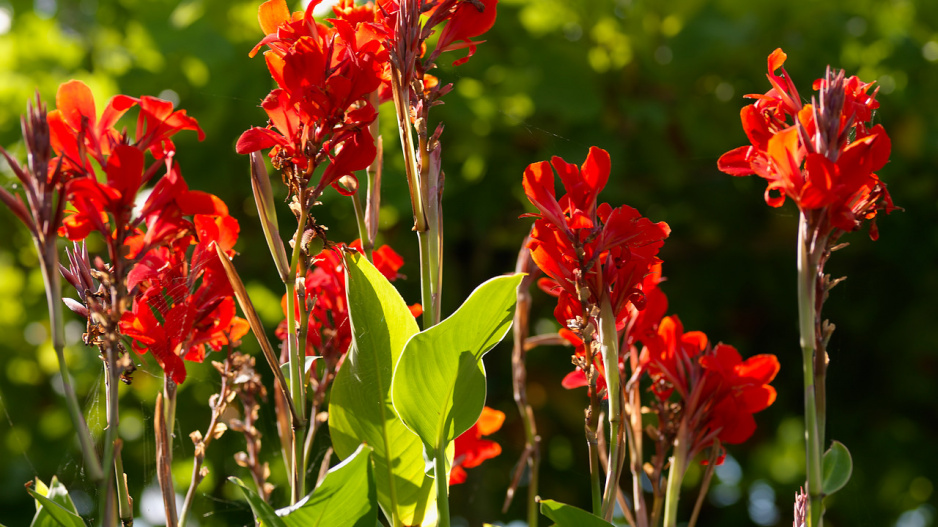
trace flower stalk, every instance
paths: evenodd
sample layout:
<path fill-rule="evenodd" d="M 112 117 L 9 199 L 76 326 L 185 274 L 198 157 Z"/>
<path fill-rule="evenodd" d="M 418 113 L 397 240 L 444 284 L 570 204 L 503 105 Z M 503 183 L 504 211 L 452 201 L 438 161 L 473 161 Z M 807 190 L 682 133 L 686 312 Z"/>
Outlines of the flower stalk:
<path fill-rule="evenodd" d="M 682 420 L 677 437 L 674 442 L 673 451 L 668 477 L 665 499 L 663 527 L 676 527 L 678 506 L 682 481 L 687 467 L 690 435 L 686 421 Z"/>
<path fill-rule="evenodd" d="M 621 463 L 620 454 L 622 447 L 622 411 L 619 368 L 618 363 L 618 336 L 616 328 L 616 320 L 608 295 L 603 295 L 600 304 L 600 321 L 598 334 L 604 367 L 606 373 L 607 393 L 609 404 L 608 420 L 610 436 L 608 461 L 606 469 L 606 484 L 602 502 L 601 516 L 611 522 L 615 502 Z"/>
<path fill-rule="evenodd" d="M 540 445 L 541 439 L 538 434 L 533 409 L 527 399 L 526 343 L 530 329 L 529 323 L 531 303 L 530 287 L 540 273 L 530 256 L 530 251 L 527 247 L 529 235 L 522 244 L 516 264 L 515 273 L 526 273 L 518 289 L 516 307 L 513 324 L 512 374 L 513 396 L 524 426 L 525 440 L 524 450 L 514 472 L 511 485 L 508 489 L 502 511 L 506 513 L 526 467 L 528 471 L 527 522 L 528 527 L 537 527 L 539 514 L 537 499 L 540 458 Z"/>
<path fill-rule="evenodd" d="M 50 162 L 52 158 L 51 137 L 46 108 L 37 93 L 35 103 L 28 102 L 26 115 L 21 118 L 21 129 L 28 153 L 27 167 L 22 167 L 0 146 L 0 152 L 22 184 L 26 197 L 26 205 L 20 197 L 0 188 L 0 199 L 28 228 L 36 249 L 44 282 L 52 336 L 52 343 L 55 351 L 67 408 L 78 437 L 86 468 L 91 479 L 100 484 L 106 476 L 96 451 L 95 444 L 81 409 L 70 378 L 64 353 L 65 339 L 61 279 L 59 272 L 59 254 L 56 244 L 58 228 L 61 224 L 66 200 L 64 179 L 61 162 L 57 164 L 50 175 Z"/>
<path fill-rule="evenodd" d="M 438 527 L 450 527 L 450 517 L 448 497 L 448 489 L 449 485 L 446 468 L 446 441 L 438 441 L 439 445 L 435 450 L 433 464 L 434 462 L 434 473 L 437 498 L 437 506 L 439 518 Z"/>
<path fill-rule="evenodd" d="M 807 212 L 802 212 L 800 216 L 797 251 L 799 328 L 803 362 L 804 380 L 806 463 L 808 495 L 807 512 L 808 527 L 821 527 L 823 514 L 822 493 L 822 439 L 819 424 L 819 412 L 815 371 L 816 337 L 816 280 L 819 262 L 816 249 L 815 230 L 811 227 Z"/>

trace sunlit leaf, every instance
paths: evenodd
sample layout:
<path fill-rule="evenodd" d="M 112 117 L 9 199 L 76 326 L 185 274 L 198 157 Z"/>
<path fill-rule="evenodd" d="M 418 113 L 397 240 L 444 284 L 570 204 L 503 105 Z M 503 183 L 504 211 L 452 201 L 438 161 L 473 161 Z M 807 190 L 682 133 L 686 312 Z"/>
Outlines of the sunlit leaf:
<path fill-rule="evenodd" d="M 247 486 L 237 477 L 229 477 L 228 480 L 239 486 L 254 514 L 256 519 L 261 522 L 266 527 L 287 527 L 287 525 L 277 514 L 273 507 L 266 502 L 252 489 Z"/>
<path fill-rule="evenodd" d="M 540 510 L 543 515 L 554 521 L 557 526 L 562 527 L 612 527 L 612 524 L 586 511 L 573 506 L 552 500 L 540 500 Z"/>
<path fill-rule="evenodd" d="M 377 500 L 371 456 L 372 448 L 362 444 L 352 456 L 330 470 L 320 485 L 308 496 L 294 505 L 277 511 L 287 527 L 375 527 L 377 520 Z"/>
<path fill-rule="evenodd" d="M 395 408 L 406 425 L 417 433 L 425 443 L 428 453 L 444 447 L 476 422 L 484 406 L 486 390 L 485 373 L 481 360 L 484 354 L 494 347 L 506 334 L 513 320 L 517 289 L 523 275 L 496 277 L 480 285 L 454 314 L 439 324 L 413 336 L 408 342 L 396 367 L 392 384 L 392 395 Z"/>
<path fill-rule="evenodd" d="M 84 521 L 78 516 L 77 511 L 64 486 L 54 477 L 48 488 L 43 489 L 44 485 L 37 490 L 29 486 L 26 490 L 38 502 L 38 510 L 29 527 L 85 527 Z M 46 490 L 47 494 L 43 495 L 42 490 Z"/>
<path fill-rule="evenodd" d="M 335 452 L 341 458 L 349 457 L 363 441 L 374 449 L 373 456 L 378 500 L 387 517 L 395 516 L 404 524 L 410 525 L 435 522 L 436 510 L 432 479 L 425 477 L 422 442 L 397 417 L 392 406 L 390 393 L 393 368 L 407 341 L 419 328 L 407 305 L 393 286 L 366 258 L 354 252 L 345 256 L 347 272 L 347 294 L 353 343 L 334 381 L 329 408 L 329 428 Z"/>

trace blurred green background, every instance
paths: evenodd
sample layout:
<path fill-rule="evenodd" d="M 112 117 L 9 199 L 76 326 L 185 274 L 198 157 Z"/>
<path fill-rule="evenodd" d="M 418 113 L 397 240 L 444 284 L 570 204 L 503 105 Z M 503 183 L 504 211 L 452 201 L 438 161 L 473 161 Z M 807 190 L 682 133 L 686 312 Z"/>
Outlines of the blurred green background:
<path fill-rule="evenodd" d="M 471 61 L 455 70 L 445 56 L 436 74 L 456 88 L 430 116 L 445 123 L 443 164 L 446 174 L 444 311 L 448 313 L 483 279 L 513 269 L 517 249 L 532 220 L 517 217 L 531 208 L 520 188 L 525 165 L 557 155 L 580 164 L 592 144 L 610 151 L 614 172 L 601 200 L 635 207 L 655 221 L 668 221 L 673 231 L 662 252 L 671 312 L 679 315 L 687 328 L 737 346 L 744 356 L 774 352 L 782 363 L 776 404 L 757 415 L 758 431 L 747 444 L 729 447 L 731 457 L 715 479 L 700 525 L 791 525 L 792 497 L 803 480 L 802 397 L 795 300 L 795 210 L 791 204 L 773 210 L 763 202 L 763 180 L 726 176 L 715 169 L 719 155 L 746 142 L 738 117 L 744 94 L 766 92 L 766 56 L 778 46 L 790 54 L 786 66 L 805 96 L 828 63 L 880 85 L 881 110 L 875 115 L 893 138 L 892 161 L 879 173 L 904 211 L 880 219 L 881 240 L 873 243 L 863 231 L 844 237 L 852 246 L 835 254 L 826 270 L 850 278 L 835 289 L 823 313 L 838 326 L 830 347 L 828 437 L 843 441 L 852 451 L 856 469 L 849 485 L 829 501 L 828 525 L 923 527 L 935 524 L 938 428 L 938 190 L 938 3 L 931 0 L 796 0 L 756 2 L 749 0 L 501 0 L 496 25 Z M 59 82 L 79 77 L 94 89 L 99 111 L 111 94 L 156 95 L 175 101 L 198 119 L 208 138 L 200 144 L 191 132 L 177 135 L 178 160 L 191 187 L 219 194 L 242 223 L 237 263 L 271 332 L 280 318 L 278 280 L 259 229 L 248 180 L 248 160 L 233 151 L 240 132 L 266 120 L 258 105 L 272 85 L 261 58 L 248 59 L 247 52 L 262 36 L 255 17 L 258 1 L 206 0 L 0 0 L 0 143 L 22 159 L 18 119 L 35 90 L 51 104 Z M 0 209 L 0 422 L 0 523 L 26 526 L 35 509 L 22 484 L 58 474 L 83 509 L 92 506 L 96 490 L 86 479 L 63 401 L 50 341 L 42 282 L 29 236 L 6 209 Z M 562 390 L 559 380 L 571 369 L 567 348 L 541 348 L 529 354 L 530 392 L 544 444 L 541 496 L 588 507 L 588 477 L 582 427 L 583 392 Z M 507 412 L 507 422 L 493 437 L 503 445 L 503 455 L 470 472 L 467 483 L 453 488 L 453 511 L 474 526 L 488 520 L 508 523 L 524 516 L 520 500 L 503 515 L 499 509 L 524 437 L 511 397 L 509 345 L 488 354 L 489 405 Z M 141 525 L 159 524 L 162 508 L 155 495 L 153 404 L 160 379 L 139 370 L 131 387 L 121 387 L 123 454 Z M 386 156 L 381 238 L 404 256 L 409 280 L 398 283 L 409 303 L 419 300 L 416 239 L 410 231 L 409 206 L 391 108 L 382 109 Z M 200 525 L 250 525 L 252 516 L 226 475 L 249 476 L 231 457 L 244 447 L 242 437 L 230 432 L 208 449 L 209 476 L 197 496 L 194 517 Z M 189 364 L 189 377 L 180 391 L 176 447 L 177 490 L 188 484 L 192 446 L 186 435 L 208 424 L 207 400 L 220 384 L 211 366 Z M 92 429 L 100 435 L 103 424 L 102 375 L 96 353 L 80 345 L 81 322 L 69 323 L 69 362 Z M 350 201 L 330 191 L 315 215 L 337 242 L 357 237 Z M 271 406 L 262 416 L 265 451 L 273 465 L 276 504 L 286 503 Z M 536 292 L 535 329 L 554 330 L 551 299 Z M 684 496 L 682 518 L 688 517 L 695 486 Z M 0 183 L 9 188 L 15 179 L 4 164 Z M 257 344 L 248 336 L 243 348 L 256 354 Z M 322 434 L 316 447 L 321 456 L 329 438 Z"/>

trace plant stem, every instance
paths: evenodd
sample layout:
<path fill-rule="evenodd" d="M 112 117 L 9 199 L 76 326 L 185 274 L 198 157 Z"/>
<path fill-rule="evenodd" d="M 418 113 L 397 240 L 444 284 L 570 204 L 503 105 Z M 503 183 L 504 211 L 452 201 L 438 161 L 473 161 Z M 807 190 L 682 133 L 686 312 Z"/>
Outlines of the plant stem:
<path fill-rule="evenodd" d="M 402 85 L 401 72 L 392 62 L 391 73 L 391 84 L 393 97 L 404 159 L 405 171 L 408 183 L 415 223 L 414 230 L 421 233 L 427 229 L 425 208 L 420 190 L 421 186 L 419 178 L 411 125 L 409 115 L 410 104 L 409 89 L 406 84 Z"/>
<path fill-rule="evenodd" d="M 600 480 L 601 465 L 599 460 L 597 435 L 595 428 L 591 430 L 587 426 L 587 437 L 590 467 L 591 498 L 593 514 L 602 518 L 602 488 Z"/>
<path fill-rule="evenodd" d="M 106 345 L 105 378 L 107 428 L 105 434 L 103 459 L 102 466 L 111 467 L 115 458 L 115 445 L 119 423 L 117 381 L 118 383 L 117 366 L 117 352 L 112 342 Z M 114 484 L 111 478 L 112 473 L 108 469 L 108 474 L 105 478 L 106 495 L 102 512 L 102 516 L 105 520 L 104 526 L 116 524 L 116 518 L 114 514 Z"/>
<path fill-rule="evenodd" d="M 518 289 L 516 307 L 513 324 L 512 378 L 513 388 L 513 396 L 524 426 L 525 438 L 525 450 L 516 470 L 512 485 L 501 512 L 506 512 L 514 491 L 520 481 L 524 465 L 529 469 L 527 509 L 527 527 L 537 527 L 539 515 L 537 499 L 540 456 L 540 437 L 537 432 L 533 409 L 528 401 L 526 387 L 527 381 L 525 342 L 529 333 L 529 319 L 531 303 L 530 287 L 536 275 L 527 244 L 530 237 L 525 237 L 516 265 L 516 272 L 528 272 Z"/>
<path fill-rule="evenodd" d="M 300 266 L 300 255 L 303 251 L 303 236 L 308 218 L 308 210 L 306 204 L 305 188 L 298 197 L 300 205 L 300 213 L 291 256 L 290 278 L 285 284 L 287 295 L 287 340 L 288 346 L 291 395 L 299 416 L 306 417 L 306 395 L 304 379 L 305 353 L 298 340 L 296 317 L 296 286 L 297 272 Z M 303 421 L 293 421 L 293 461 L 291 483 L 291 504 L 295 504 L 305 493 L 305 460 L 302 440 L 307 422 Z"/>
<path fill-rule="evenodd" d="M 176 505 L 174 485 L 172 479 L 172 470 L 174 431 L 177 391 L 177 384 L 169 377 L 164 375 L 164 385 L 162 403 L 157 405 L 157 412 L 162 411 L 162 415 L 156 416 L 157 424 L 161 424 L 156 431 L 157 451 L 157 468 L 159 476 L 159 481 L 167 517 L 167 525 L 171 526 L 176 524 L 178 520 Z"/>
<path fill-rule="evenodd" d="M 76 431 L 90 478 L 99 484 L 105 477 L 86 421 L 79 405 L 70 377 L 66 363 L 64 352 L 65 339 L 63 306 L 61 288 L 61 277 L 58 271 L 58 255 L 54 243 L 43 247 L 36 239 L 36 248 L 39 255 L 40 267 L 44 280 L 52 334 L 52 340 L 58 363 L 67 408 Z"/>
<path fill-rule="evenodd" d="M 695 527 L 704 500 L 710 485 L 714 471 L 715 464 L 720 451 L 719 442 L 715 442 L 710 455 L 709 460 L 698 495 L 691 517 L 688 523 L 688 527 Z"/>
<path fill-rule="evenodd" d="M 352 201 L 358 227 L 359 237 L 361 239 L 362 247 L 366 257 L 369 261 L 373 261 L 373 254 L 374 240 L 370 239 L 369 230 L 366 221 L 366 213 L 362 205 L 358 191 L 350 196 Z"/>
<path fill-rule="evenodd" d="M 620 461 L 620 454 L 622 443 L 622 412 L 619 369 L 618 364 L 618 336 L 616 328 L 616 321 L 608 295 L 604 294 L 600 302 L 600 313 L 599 336 L 603 362 L 606 374 L 607 394 L 609 405 L 609 412 L 608 417 L 610 438 L 605 491 L 603 496 L 602 507 L 602 517 L 610 522 L 612 518 L 618 485 Z"/>
<path fill-rule="evenodd" d="M 380 209 L 380 194 L 383 159 L 383 141 L 380 135 L 379 118 L 377 114 L 375 118 L 369 126 L 370 133 L 375 142 L 376 154 L 374 161 L 366 169 L 366 178 L 367 182 L 366 193 L 365 221 L 367 240 L 363 237 L 363 247 L 370 261 L 372 252 L 377 241 Z M 369 101 L 377 112 L 380 102 L 377 90 L 370 94 Z"/>
<path fill-rule="evenodd" d="M 816 337 L 815 331 L 816 319 L 816 283 L 818 261 L 812 242 L 813 229 L 810 228 L 808 218 L 803 211 L 800 216 L 797 250 L 798 280 L 798 301 L 800 340 L 803 354 L 805 413 L 806 464 L 808 495 L 807 527 L 821 527 L 823 523 L 821 445 L 814 369 L 815 365 Z"/>
<path fill-rule="evenodd" d="M 674 442 L 674 448 L 668 478 L 665 500 L 665 510 L 663 523 L 664 527 L 676 527 L 677 521 L 678 504 L 680 495 L 681 486 L 686 468 L 689 443 L 690 439 L 686 422 L 682 420 L 678 433 Z"/>
<path fill-rule="evenodd" d="M 430 311 L 429 325 L 439 324 L 441 317 L 442 267 L 443 263 L 442 244 L 443 231 L 441 202 L 443 187 L 440 162 L 441 148 L 438 142 L 431 146 L 427 138 L 424 119 L 423 124 L 418 131 L 421 173 L 420 178 L 427 222 L 427 261 L 421 252 L 421 266 L 426 265 L 428 272 L 430 295 L 429 309 L 424 305 L 425 312 Z M 428 320 L 425 315 L 425 327 Z"/>
<path fill-rule="evenodd" d="M 434 462 L 434 473 L 437 496 L 437 503 L 439 520 L 438 527 L 450 527 L 450 518 L 448 498 L 448 485 L 446 469 L 446 441 L 440 441 L 440 446 L 435 449 Z"/>
<path fill-rule="evenodd" d="M 119 517 L 123 526 L 128 527 L 132 526 L 134 521 L 133 510 L 130 500 L 126 477 L 123 469 L 121 449 L 122 451 L 122 442 L 119 438 L 115 447 L 115 474 L 117 486 Z"/>
<path fill-rule="evenodd" d="M 599 457 L 598 422 L 601 416 L 596 383 L 597 373 L 594 364 L 595 359 L 592 353 L 592 345 L 585 346 L 586 354 L 586 364 L 590 366 L 587 372 L 589 380 L 589 394 L 590 404 L 586 411 L 585 428 L 585 434 L 587 441 L 589 460 L 592 513 L 601 517 L 602 509 L 602 489 L 600 479 L 601 466 Z"/>
<path fill-rule="evenodd" d="M 640 388 L 638 383 L 633 383 L 632 387 L 628 394 L 630 411 L 628 432 L 629 444 L 630 470 L 632 477 L 632 489 L 635 523 L 636 527 L 648 527 L 649 523 L 648 511 L 642 484 L 642 478 L 644 474 L 643 463 L 643 444 L 642 437 L 643 433 L 641 415 Z M 629 358 L 632 371 L 638 369 L 638 359 L 635 354 L 630 354 Z"/>
<path fill-rule="evenodd" d="M 171 463 L 171 443 L 166 427 L 164 401 L 163 394 L 158 392 L 155 406 L 154 419 L 154 428 L 156 448 L 156 461 L 157 477 L 163 500 L 167 526 L 177 525 L 178 519 L 175 504 L 175 492 L 173 487 Z"/>

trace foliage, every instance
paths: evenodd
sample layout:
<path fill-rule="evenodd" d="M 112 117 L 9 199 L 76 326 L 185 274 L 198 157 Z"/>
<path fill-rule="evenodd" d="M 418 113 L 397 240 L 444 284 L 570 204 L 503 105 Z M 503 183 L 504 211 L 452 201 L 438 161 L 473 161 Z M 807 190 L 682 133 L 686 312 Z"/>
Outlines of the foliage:
<path fill-rule="evenodd" d="M 938 465 L 926 456 L 911 457 L 935 444 L 934 383 L 920 373 L 934 370 L 938 331 L 931 322 L 938 281 L 938 237 L 917 227 L 938 224 L 935 202 L 936 114 L 938 6 L 926 1 L 868 2 L 676 2 L 665 4 L 614 1 L 502 0 L 499 20 L 471 61 L 454 73 L 455 93 L 435 112 L 446 123 L 447 240 L 444 312 L 451 312 L 476 283 L 507 271 L 525 227 L 514 218 L 527 210 L 518 177 L 528 163 L 554 154 L 576 160 L 593 143 L 609 150 L 614 163 L 607 201 L 626 202 L 672 227 L 671 241 L 661 250 L 672 278 L 663 285 L 687 326 L 716 332 L 748 354 L 772 353 L 780 357 L 779 402 L 759 416 L 758 445 L 733 450 L 743 469 L 742 478 L 716 476 L 726 492 L 704 506 L 712 524 L 751 525 L 746 506 L 721 508 L 728 496 L 746 501 L 749 489 L 774 489 L 776 517 L 761 517 L 765 524 L 785 525 L 790 495 L 803 477 L 798 448 L 803 438 L 795 417 L 801 413 L 799 358 L 790 353 L 797 339 L 791 314 L 794 303 L 790 235 L 797 220 L 791 208 L 770 211 L 758 202 L 761 184 L 719 175 L 714 162 L 720 154 L 746 140 L 737 123 L 742 94 L 764 91 L 764 73 L 757 66 L 778 45 L 800 60 L 789 72 L 807 84 L 829 63 L 880 83 L 884 110 L 875 115 L 893 135 L 894 156 L 886 168 L 894 201 L 907 211 L 879 219 L 883 238 L 874 244 L 855 235 L 830 272 L 851 277 L 831 295 L 826 308 L 840 328 L 829 348 L 838 373 L 829 379 L 829 407 L 839 409 L 830 434 L 848 443 L 854 456 L 853 478 L 829 502 L 865 504 L 833 508 L 829 520 L 844 525 L 893 524 L 901 513 L 932 501 Z M 0 4 L 12 16 L 10 28 L 0 36 L 5 89 L 0 92 L 0 145 L 18 141 L 17 117 L 36 88 L 50 102 L 59 83 L 74 77 L 86 80 L 101 102 L 114 93 L 157 94 L 178 99 L 207 133 L 205 144 L 181 135 L 176 144 L 191 187 L 218 193 L 241 221 L 239 268 L 269 330 L 281 320 L 280 295 L 247 187 L 247 161 L 233 152 L 238 133 L 265 119 L 257 104 L 270 87 L 260 60 L 247 61 L 247 52 L 261 36 L 256 27 L 256 2 L 186 1 L 13 2 Z M 5 209 L 0 209 L 0 229 L 8 234 L 0 250 L 0 408 L 0 509 L 22 514 L 1 519 L 9 526 L 28 522 L 35 510 L 21 483 L 59 472 L 82 511 L 94 508 L 95 488 L 83 477 L 68 418 L 54 390 L 57 368 L 44 324 L 45 307 L 40 278 L 27 235 Z M 555 388 L 569 369 L 567 350 L 544 350 L 529 356 L 532 405 L 553 419 L 541 424 L 545 457 L 542 494 L 569 503 L 588 504 L 588 493 L 568 484 L 584 465 L 578 395 Z M 471 523 L 522 515 L 516 504 L 504 517 L 497 512 L 521 432 L 510 398 L 508 356 L 497 349 L 488 357 L 489 395 L 508 416 L 500 439 L 506 452 L 453 494 L 454 510 L 464 511 Z M 142 372 L 121 396 L 126 471 L 152 475 L 152 409 L 157 380 Z M 242 447 L 225 437 L 206 456 L 212 471 L 199 489 L 220 498 L 195 505 L 204 526 L 248 523 L 251 513 L 221 475 L 241 473 L 230 455 Z M 405 256 L 418 253 L 411 237 L 404 168 L 389 161 L 385 182 L 383 238 Z M 100 384 L 98 359 L 74 344 L 65 350 L 90 421 L 101 425 L 105 404 L 92 388 Z M 213 369 L 202 365 L 190 368 L 180 398 L 179 429 L 203 427 Z M 322 207 L 337 238 L 355 238 L 354 218 L 344 203 Z M 532 326 L 556 328 L 549 307 L 532 315 Z M 272 476 L 282 499 L 286 478 L 276 465 Z M 271 437 L 277 433 L 269 415 L 258 425 Z M 403 298 L 417 299 L 413 283 L 400 285 Z M 311 451 L 323 454 L 327 438 L 319 438 Z M 66 327 L 73 338 L 84 329 L 73 321 Z M 131 482 L 133 496 L 141 496 L 143 482 Z M 190 468 L 182 464 L 175 469 L 186 480 Z M 4 169 L 0 181 L 6 187 L 13 177 Z M 144 372 L 158 372 L 156 364 L 143 363 Z M 415 264 L 401 272 L 417 277 Z"/>

